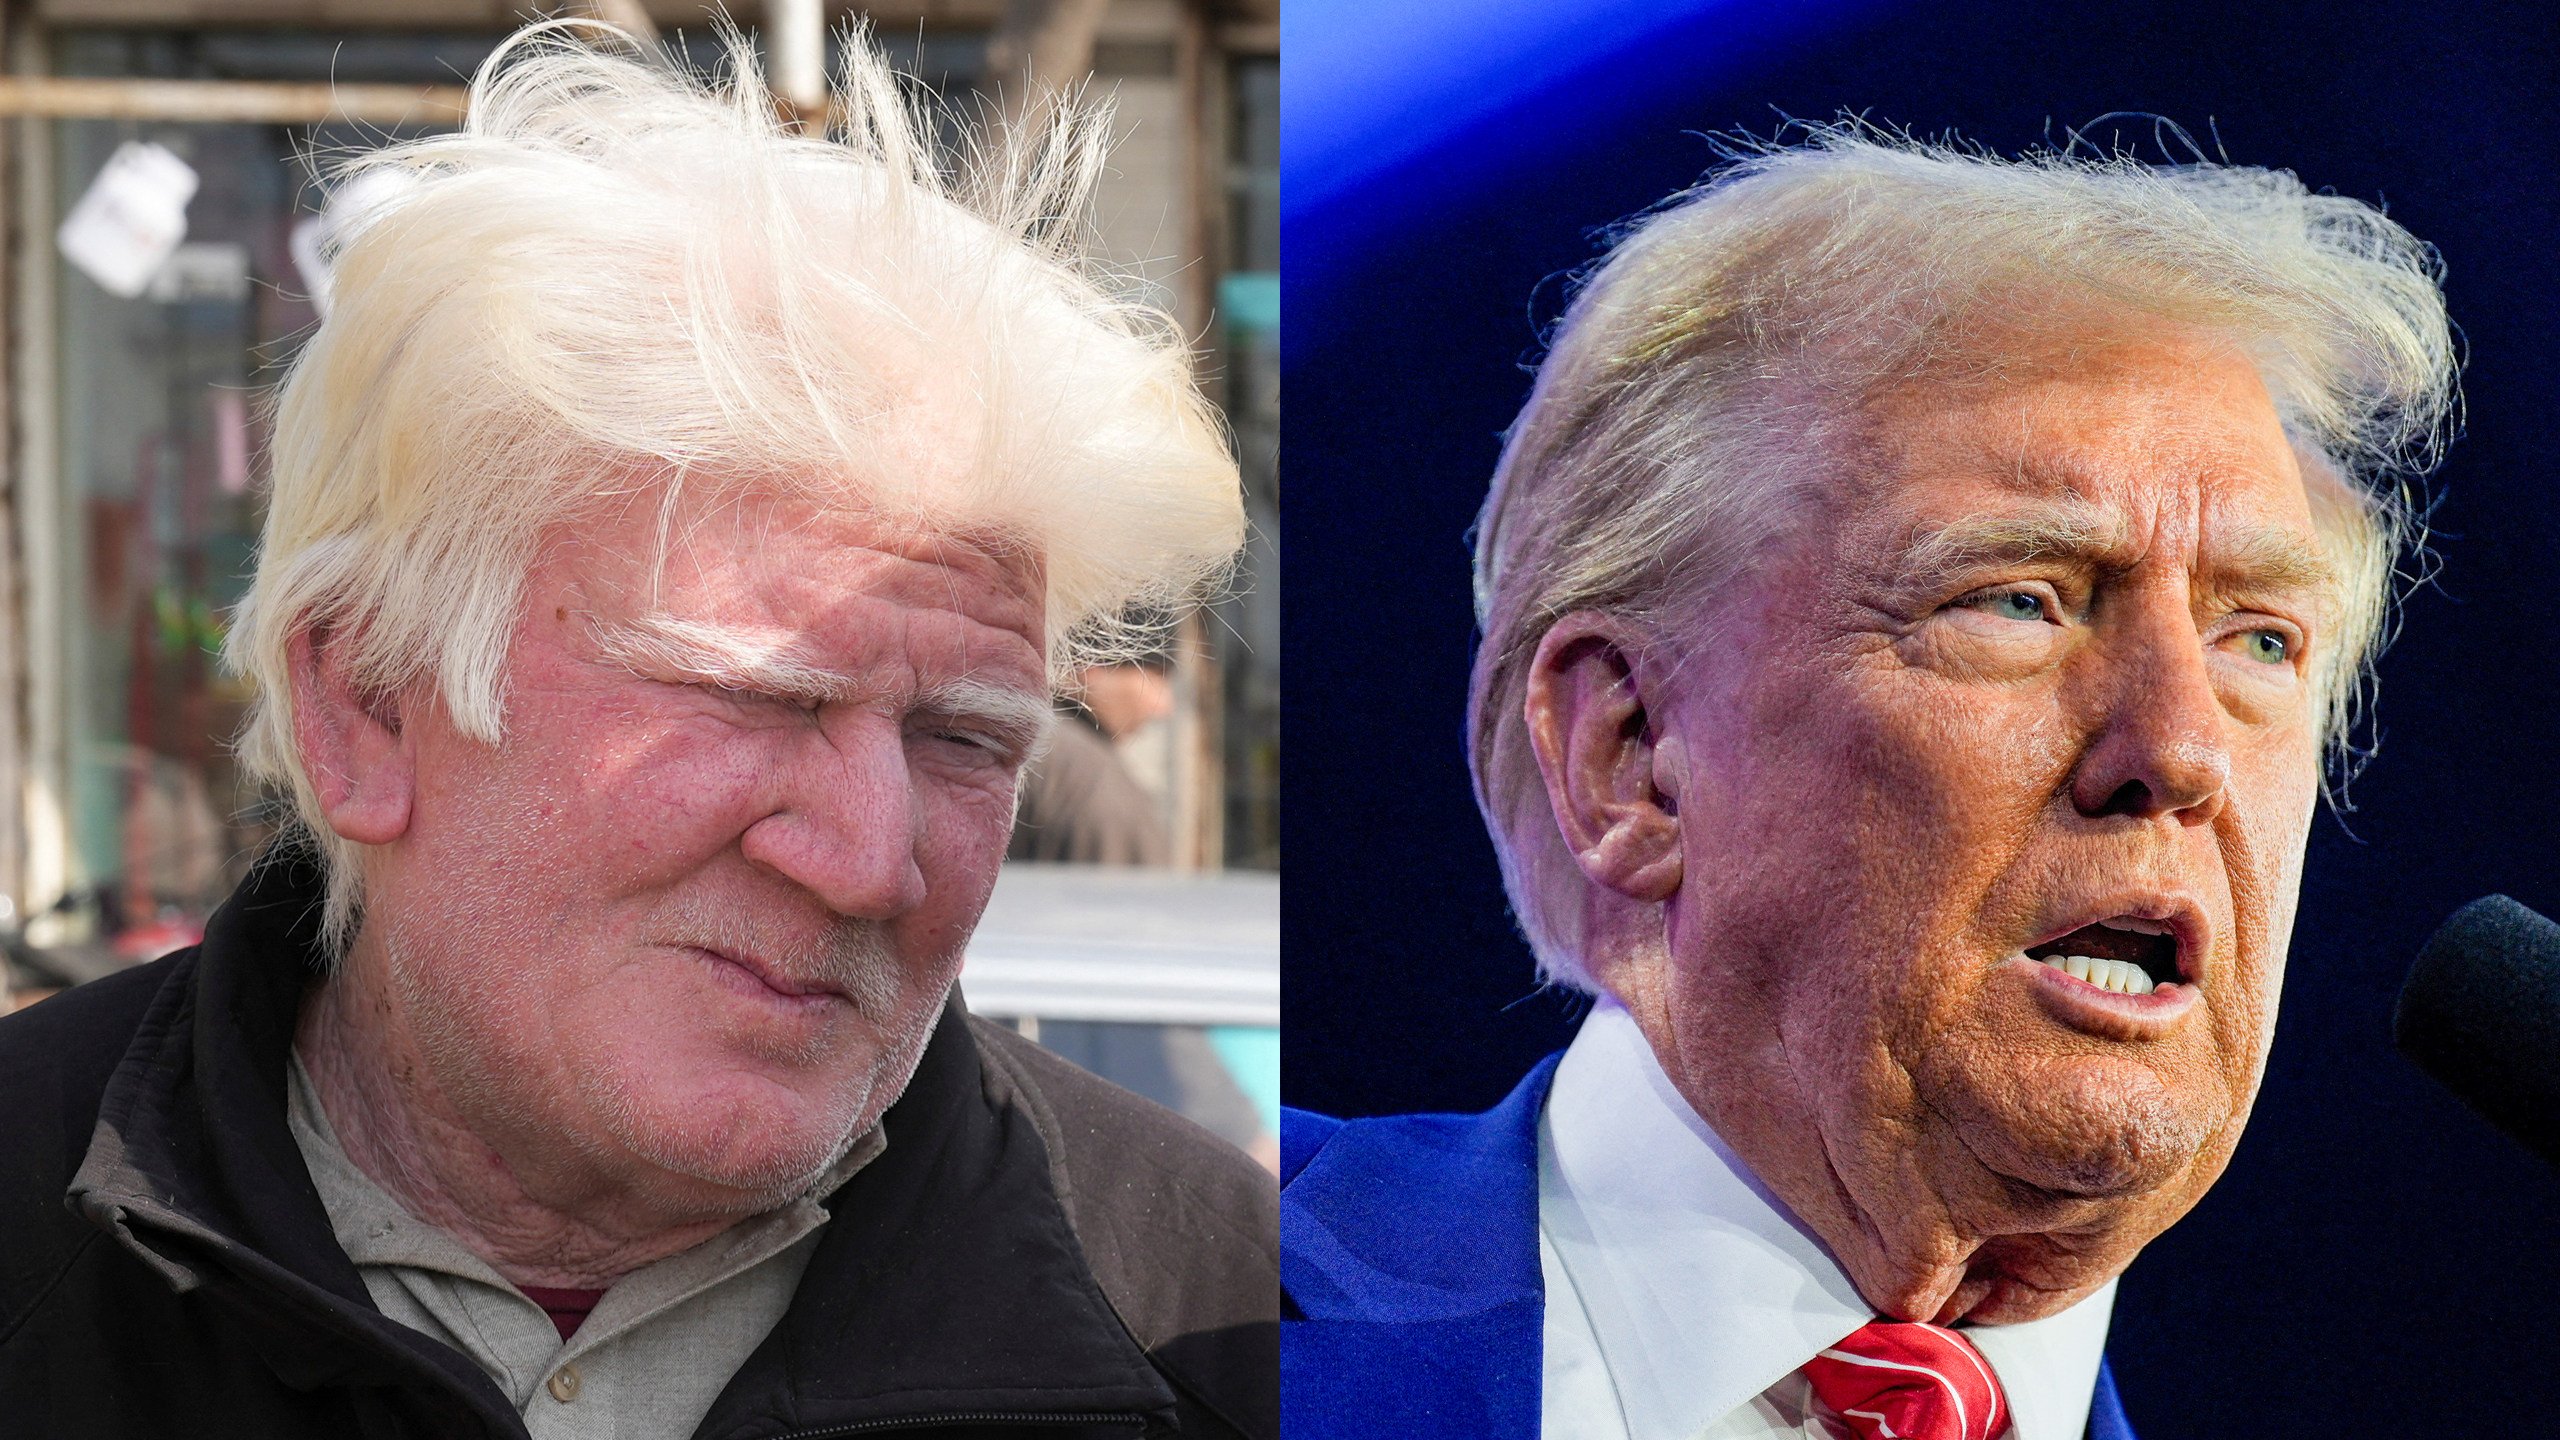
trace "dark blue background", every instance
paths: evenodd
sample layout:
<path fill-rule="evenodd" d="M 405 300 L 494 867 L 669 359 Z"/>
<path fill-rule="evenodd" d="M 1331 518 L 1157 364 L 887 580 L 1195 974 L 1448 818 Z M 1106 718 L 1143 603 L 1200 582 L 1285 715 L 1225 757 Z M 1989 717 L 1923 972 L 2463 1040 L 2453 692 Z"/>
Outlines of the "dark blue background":
<path fill-rule="evenodd" d="M 2459 902 L 2495 890 L 2560 915 L 2553 812 L 2560 801 L 2560 628 L 2555 336 L 2560 336 L 2560 24 L 2550 6 L 1936 4 L 1744 5 L 1702 13 L 1357 185 L 1293 207 L 1285 233 L 1288 710 L 1285 1077 L 1289 1103 L 1346 1114 L 1484 1107 L 1570 1033 L 1573 1011 L 1533 988 L 1468 791 L 1460 735 L 1470 628 L 1464 536 L 1567 271 L 1594 256 L 1592 232 L 1691 181 L 1714 160 L 1699 131 L 1772 129 L 1778 113 L 1819 118 L 1850 108 L 1930 134 L 1950 127 L 2009 152 L 2117 110 L 2167 115 L 2236 162 L 2276 166 L 2388 210 L 2446 256 L 2450 307 L 2467 340 L 2468 427 L 2435 480 L 2440 579 L 2408 600 L 2403 635 L 2383 660 L 2381 756 L 2354 788 L 2355 814 L 2317 822 L 2274 1054 L 2249 1134 L 2223 1182 L 2126 1275 L 2110 1350 L 2145 1438 L 2545 1432 L 2560 1422 L 2560 1367 L 2544 1344 L 2560 1276 L 2560 1181 L 2392 1053 L 2387 1028 L 2398 981 L 2426 935 Z"/>

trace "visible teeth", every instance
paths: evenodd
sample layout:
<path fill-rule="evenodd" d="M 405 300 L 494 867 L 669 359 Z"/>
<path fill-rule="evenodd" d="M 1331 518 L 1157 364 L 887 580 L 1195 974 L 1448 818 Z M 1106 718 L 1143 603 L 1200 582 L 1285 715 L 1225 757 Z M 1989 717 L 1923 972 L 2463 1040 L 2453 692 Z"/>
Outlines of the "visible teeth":
<path fill-rule="evenodd" d="M 2141 968 L 2133 963 L 2103 958 L 2080 956 L 2046 957 L 2043 962 L 2076 978 L 2114 992 L 2137 995 L 2147 995 L 2155 992 L 2156 986 Z"/>
<path fill-rule="evenodd" d="M 2164 923 L 2128 916 L 2120 916 L 2099 922 L 2105 928 L 2134 933 L 2153 935 L 2168 935 L 2174 932 Z"/>

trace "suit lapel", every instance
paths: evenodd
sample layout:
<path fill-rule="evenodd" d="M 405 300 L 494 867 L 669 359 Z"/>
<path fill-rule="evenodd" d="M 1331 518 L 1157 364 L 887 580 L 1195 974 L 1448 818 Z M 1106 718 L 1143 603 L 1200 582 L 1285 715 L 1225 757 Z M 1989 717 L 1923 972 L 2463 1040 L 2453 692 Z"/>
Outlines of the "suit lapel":
<path fill-rule="evenodd" d="M 2094 1392 L 2086 1440 L 2136 1440 L 2121 1402 L 2109 1364 L 2102 1359 Z"/>
<path fill-rule="evenodd" d="M 1481 1115 L 1419 1115 L 1355 1121 L 1330 1128 L 1313 1118 L 1296 1122 L 1301 1150 L 1282 1198 L 1283 1282 L 1291 1319 L 1283 1327 L 1284 1430 L 1289 1434 L 1408 1437 L 1412 1440 L 1533 1440 L 1540 1424 L 1543 1294 L 1537 1243 L 1536 1126 L 1557 1059 L 1550 1056 L 1498 1107 Z"/>
<path fill-rule="evenodd" d="M 1537 1239 L 1537 1123 L 1559 1057 L 1549 1057 L 1495 1109 L 1479 1115 L 1419 1115 L 1336 1122 L 1298 1112 L 1284 1114 L 1282 1383 L 1284 1434 L 1393 1440 L 1536 1440 L 1541 1419 L 1544 1299 Z M 2101 1363 L 2086 1440 L 2135 1440 L 2109 1368 Z"/>

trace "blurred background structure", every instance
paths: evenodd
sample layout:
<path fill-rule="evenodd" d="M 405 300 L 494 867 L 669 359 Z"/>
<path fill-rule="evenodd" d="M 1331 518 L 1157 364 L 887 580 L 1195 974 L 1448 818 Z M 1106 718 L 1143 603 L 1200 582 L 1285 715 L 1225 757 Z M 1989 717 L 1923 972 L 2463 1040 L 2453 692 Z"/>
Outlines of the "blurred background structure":
<path fill-rule="evenodd" d="M 1463 713 L 1471 639 L 1466 534 L 1571 272 L 1598 257 L 1601 230 L 1693 182 L 1717 161 L 1709 135 L 1855 111 L 1929 135 L 1952 129 L 2006 153 L 2087 133 L 2155 160 L 2192 158 L 2150 115 L 2180 121 L 2206 156 L 2296 170 L 2308 184 L 2376 202 L 2444 253 L 2450 309 L 2466 344 L 2467 431 L 2434 484 L 2435 580 L 2414 589 L 2381 670 L 2379 757 L 2351 790 L 2354 811 L 2316 820 L 2272 1060 L 2251 1126 L 2224 1180 L 2125 1275 L 2110 1347 L 2135 1425 L 2148 1440 L 2497 1431 L 2560 1407 L 2560 1366 L 2527 1366 L 2482 1386 L 2482 1357 L 2538 1326 L 2560 1284 L 2560 1180 L 2391 1051 L 2392 997 L 2422 942 L 2455 906 L 2490 891 L 2560 914 L 2560 500 L 2547 427 L 2560 407 L 2560 298 L 2550 258 L 2560 227 L 2560 8 L 2345 0 L 2073 6 L 2026 0 L 1404 0 L 1286 0 L 1284 223 L 1291 473 L 1289 829 L 1300 832 L 1285 911 L 1287 1088 L 1292 1103 L 1340 1114 L 1482 1109 L 1571 1034 L 1579 1008 L 1535 989 L 1465 773 Z"/>
<path fill-rule="evenodd" d="M 515 25 L 550 14 L 594 15 L 659 44 L 677 64 L 711 64 L 711 8 L 695 0 L 588 0 L 539 7 L 516 0 L 0 0 L 0 560 L 0 929 L 12 953 L 0 1007 L 191 942 L 270 835 L 261 797 L 244 791 L 229 750 L 246 695 L 215 663 L 228 612 L 246 585 L 261 514 L 261 398 L 316 321 L 323 180 L 331 152 L 456 125 L 468 75 Z M 1019 105 L 1035 88 L 1086 86 L 1115 100 L 1119 142 L 1096 216 L 1108 260 L 1196 337 L 1204 382 L 1229 415 L 1242 453 L 1254 541 L 1229 595 L 1180 626 L 1152 673 L 1160 693 L 1139 718 L 1100 740 L 1162 888 L 1210 896 L 1197 935 L 1156 934 L 1177 960 L 1193 942 L 1231 968 L 1242 943 L 1262 977 L 1215 1012 L 1124 984 L 1111 1014 L 1078 1013 L 1075 1024 L 1189 1025 L 1266 1112 L 1277 1093 L 1278 639 L 1278 0 L 733 0 L 726 12 L 756 39 L 779 104 L 818 119 L 841 25 L 865 16 L 897 63 L 967 114 Z M 1037 949 L 1044 881 L 1007 879 L 999 901 L 1015 954 Z M 1217 1125 L 1251 1144 L 1253 1127 L 1231 1117 Z"/>

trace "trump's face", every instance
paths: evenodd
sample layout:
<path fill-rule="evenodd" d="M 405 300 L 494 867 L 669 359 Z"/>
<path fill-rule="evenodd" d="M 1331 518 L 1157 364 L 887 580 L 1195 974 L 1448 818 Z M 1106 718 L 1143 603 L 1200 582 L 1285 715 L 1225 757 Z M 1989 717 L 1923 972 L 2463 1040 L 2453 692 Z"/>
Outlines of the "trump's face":
<path fill-rule="evenodd" d="M 2336 581 L 2296 459 L 2256 372 L 2235 354 L 2196 341 L 2073 345 L 1984 381 L 1913 384 L 1875 404 L 1844 484 L 1701 620 L 1683 654 L 1648 666 L 1660 779 L 1677 820 L 1680 885 L 1666 906 L 1664 964 L 1625 983 L 1684 1090 L 1819 1231 L 1879 1308 L 1911 1316 L 2014 1321 L 2051 1312 L 2097 1288 L 2197 1199 L 2223 1169 L 2247 1115 L 2267 1051 L 2318 775 L 2319 670 L 2334 640 Z"/>

